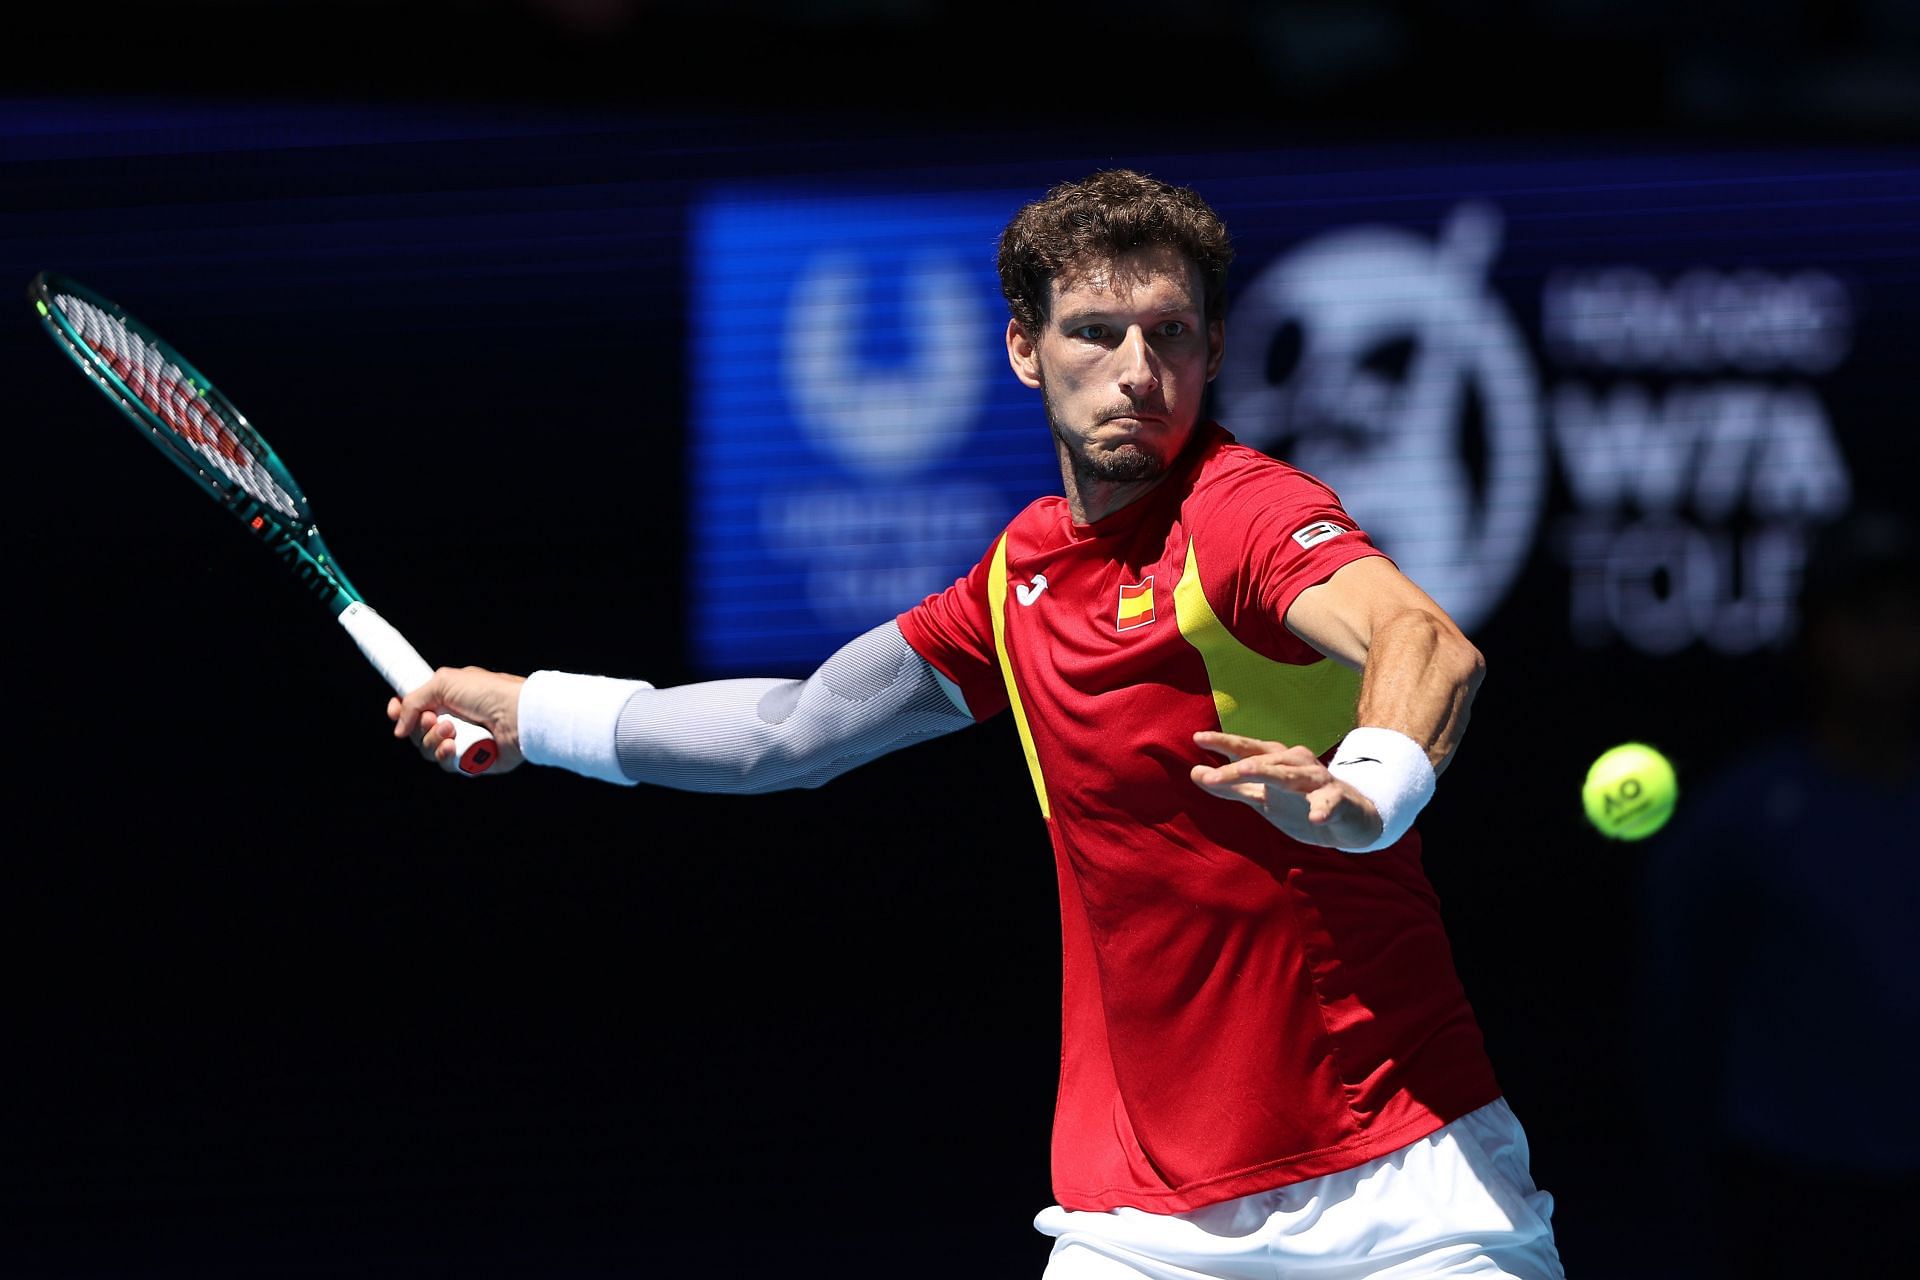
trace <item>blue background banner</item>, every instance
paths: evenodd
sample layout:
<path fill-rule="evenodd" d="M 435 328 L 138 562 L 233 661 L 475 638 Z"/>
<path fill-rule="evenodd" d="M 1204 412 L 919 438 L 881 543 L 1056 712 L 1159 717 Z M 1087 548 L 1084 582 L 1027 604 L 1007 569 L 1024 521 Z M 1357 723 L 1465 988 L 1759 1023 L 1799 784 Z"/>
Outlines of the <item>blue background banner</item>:
<path fill-rule="evenodd" d="M 1006 321 L 993 262 L 998 233 L 1016 196 L 1003 192 L 821 194 L 744 189 L 706 194 L 695 211 L 689 252 L 694 273 L 692 391 L 689 443 L 691 655 L 712 673 L 805 673 L 850 637 L 943 589 L 980 556 L 1014 512 L 1058 482 L 1058 467 L 1025 389 L 1015 382 L 993 340 Z"/>

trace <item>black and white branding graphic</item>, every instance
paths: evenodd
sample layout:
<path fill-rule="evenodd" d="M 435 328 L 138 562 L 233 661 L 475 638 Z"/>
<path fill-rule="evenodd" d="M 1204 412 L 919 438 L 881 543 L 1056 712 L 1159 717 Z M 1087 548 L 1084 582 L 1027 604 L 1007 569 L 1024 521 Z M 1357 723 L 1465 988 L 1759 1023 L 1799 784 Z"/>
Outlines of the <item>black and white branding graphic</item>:
<path fill-rule="evenodd" d="M 1555 549 L 1570 573 L 1570 626 L 1576 641 L 1593 647 L 1620 640 L 1644 652 L 1666 655 L 1697 643 L 1733 655 L 1781 644 L 1792 636 L 1809 540 L 1818 526 L 1844 513 L 1852 493 L 1849 471 L 1814 379 L 1839 367 L 1851 348 L 1855 311 L 1844 283 L 1825 271 L 1692 268 L 1670 276 L 1625 265 L 1553 272 L 1545 284 L 1542 312 L 1545 356 L 1556 368 L 1549 418 L 1574 510 L 1555 530 Z"/>
<path fill-rule="evenodd" d="M 1393 227 L 1368 225 L 1339 229 L 1309 240 L 1267 266 L 1235 304 L 1232 335 L 1219 379 L 1220 416 L 1241 439 L 1316 476 L 1333 488 L 1354 520 L 1466 629 L 1485 619 L 1503 598 L 1532 546 L 1546 487 L 1547 457 L 1535 375 L 1524 338 L 1486 279 L 1502 238 L 1500 214 L 1489 205 L 1466 204 L 1453 210 L 1436 238 Z"/>
<path fill-rule="evenodd" d="M 1843 281 L 1823 270 L 1694 267 L 1666 273 L 1634 265 L 1548 268 L 1543 274 L 1537 356 L 1489 278 L 1502 241 L 1502 215 L 1486 203 L 1456 206 L 1433 237 L 1375 224 L 1337 229 L 1306 241 L 1263 268 L 1238 304 L 1219 384 L 1220 414 L 1241 439 L 1329 483 L 1357 524 L 1469 631 L 1497 609 L 1537 545 L 1566 570 L 1570 636 L 1586 647 L 1620 643 L 1660 656 L 1698 644 L 1723 653 L 1747 653 L 1791 637 L 1809 537 L 1847 509 L 1853 485 L 1817 383 L 1844 363 L 1854 339 L 1856 307 Z M 1556 461 L 1568 510 L 1542 529 Z M 1314 526 L 1293 535 L 1307 546 Z"/>
<path fill-rule="evenodd" d="M 1295 531 L 1291 536 L 1302 548 L 1310 548 L 1348 531 L 1344 527 L 1329 521 L 1317 521 Z"/>

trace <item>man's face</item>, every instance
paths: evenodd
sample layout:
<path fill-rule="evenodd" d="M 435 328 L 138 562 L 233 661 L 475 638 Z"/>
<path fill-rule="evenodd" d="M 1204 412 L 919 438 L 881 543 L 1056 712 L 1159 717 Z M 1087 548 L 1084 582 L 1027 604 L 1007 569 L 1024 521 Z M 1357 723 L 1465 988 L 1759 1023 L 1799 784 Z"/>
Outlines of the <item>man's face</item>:
<path fill-rule="evenodd" d="M 1056 279 L 1052 287 L 1052 306 L 1041 333 L 1029 334 L 1016 322 L 1009 323 L 1007 340 L 1010 362 L 1023 383 L 1042 391 L 1052 429 L 1075 475 L 1083 482 L 1122 484 L 1154 479 L 1179 454 L 1196 427 L 1206 386 L 1218 370 L 1222 348 L 1221 325 L 1205 323 L 1203 289 L 1194 266 L 1174 249 L 1149 247 Z"/>

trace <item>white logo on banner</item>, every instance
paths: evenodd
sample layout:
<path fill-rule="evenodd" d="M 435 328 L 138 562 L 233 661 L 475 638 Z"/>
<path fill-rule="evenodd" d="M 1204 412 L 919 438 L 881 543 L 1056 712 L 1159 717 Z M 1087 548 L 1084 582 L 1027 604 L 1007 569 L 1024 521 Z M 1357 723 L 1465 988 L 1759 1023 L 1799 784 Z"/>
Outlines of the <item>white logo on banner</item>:
<path fill-rule="evenodd" d="M 859 627 L 951 584 L 956 546 L 974 554 L 1006 522 L 1005 501 L 988 485 L 926 473 L 930 465 L 965 448 L 989 395 L 993 353 L 981 340 L 995 325 L 979 288 L 951 254 L 934 249 L 899 266 L 846 250 L 826 250 L 805 262 L 787 299 L 780 368 L 788 410 L 814 445 L 853 476 L 825 474 L 761 494 L 761 534 L 779 558 L 805 566 L 808 608 L 820 621 Z M 898 324 L 888 323 L 874 296 L 882 289 L 897 291 Z M 770 438 L 764 447 L 779 451 L 783 442 Z"/>
<path fill-rule="evenodd" d="M 1356 522 L 1464 627 L 1471 630 L 1496 608 L 1523 565 L 1532 543 L 1546 485 L 1546 461 L 1535 375 L 1523 339 L 1486 278 L 1502 233 L 1497 209 L 1469 203 L 1451 213 L 1436 240 L 1382 225 L 1339 229 L 1307 242 L 1265 268 L 1234 304 L 1227 354 L 1219 380 L 1220 418 L 1239 439 L 1300 467 L 1332 487 Z"/>
<path fill-rule="evenodd" d="M 900 313 L 910 319 L 900 331 L 875 322 L 869 297 L 875 286 L 866 262 L 849 252 L 822 252 L 809 261 L 794 286 L 786 316 L 783 369 L 790 405 L 812 439 L 853 469 L 889 479 L 918 470 L 969 432 L 987 392 L 982 373 L 981 335 L 992 331 L 992 323 L 963 267 L 949 258 L 931 256 L 912 262 L 887 287 L 900 290 Z M 884 362 L 871 358 L 876 350 L 892 357 Z"/>
<path fill-rule="evenodd" d="M 1545 284 L 1542 335 L 1550 355 L 1570 372 L 1554 388 L 1552 421 L 1574 510 L 1559 529 L 1558 550 L 1570 570 L 1570 620 L 1575 639 L 1593 646 L 1618 638 L 1649 654 L 1673 653 L 1697 641 L 1721 653 L 1743 653 L 1786 641 L 1797 623 L 1796 605 L 1812 527 L 1844 512 L 1852 494 L 1849 473 L 1821 399 L 1803 378 L 1835 369 L 1851 348 L 1852 308 L 1844 285 L 1826 272 L 1691 269 L 1666 282 L 1647 269 L 1628 266 L 1556 271 Z"/>

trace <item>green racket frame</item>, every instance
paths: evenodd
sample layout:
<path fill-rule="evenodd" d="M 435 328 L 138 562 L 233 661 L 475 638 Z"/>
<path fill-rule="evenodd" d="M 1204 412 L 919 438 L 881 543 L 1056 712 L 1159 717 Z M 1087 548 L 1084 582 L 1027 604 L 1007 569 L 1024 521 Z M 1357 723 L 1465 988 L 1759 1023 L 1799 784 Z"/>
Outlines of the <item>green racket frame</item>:
<path fill-rule="evenodd" d="M 306 496 L 276 452 L 212 382 L 163 338 L 112 300 L 60 273 L 42 271 L 29 284 L 28 296 L 44 328 L 62 350 L 159 451 L 240 522 L 336 618 L 394 690 L 403 694 L 425 682 L 432 670 L 392 626 L 370 607 L 339 566 L 314 523 Z M 181 375 L 185 383 L 159 387 L 169 395 L 143 394 L 125 356 L 91 341 L 58 302 L 67 296 L 104 314 L 110 324 L 120 326 Z M 450 716 L 456 726 L 456 768 L 467 775 L 482 773 L 498 759 L 497 745 L 486 730 Z M 240 463 L 256 484 L 246 484 L 215 463 L 214 454 Z"/>

